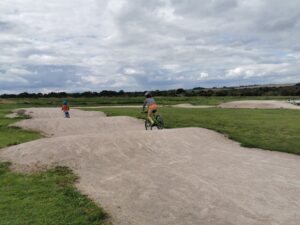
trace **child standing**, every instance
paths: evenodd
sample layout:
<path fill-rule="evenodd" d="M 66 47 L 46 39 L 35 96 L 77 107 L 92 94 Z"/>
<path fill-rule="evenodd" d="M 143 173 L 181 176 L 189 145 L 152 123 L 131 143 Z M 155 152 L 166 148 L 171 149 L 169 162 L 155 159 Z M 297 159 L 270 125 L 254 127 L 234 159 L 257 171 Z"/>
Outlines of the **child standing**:
<path fill-rule="evenodd" d="M 70 116 L 69 112 L 70 108 L 68 104 L 68 101 L 66 100 L 65 99 L 62 106 L 62 110 L 64 113 L 65 118 L 70 118 Z"/>

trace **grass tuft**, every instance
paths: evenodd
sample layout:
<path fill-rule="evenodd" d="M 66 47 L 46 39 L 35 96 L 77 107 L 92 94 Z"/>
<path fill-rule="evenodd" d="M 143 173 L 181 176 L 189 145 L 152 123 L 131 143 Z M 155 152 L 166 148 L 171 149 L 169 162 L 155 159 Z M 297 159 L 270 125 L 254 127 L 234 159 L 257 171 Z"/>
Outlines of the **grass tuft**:
<path fill-rule="evenodd" d="M 20 114 L 19 117 L 15 118 L 10 118 L 4 117 L 11 112 L 7 109 L 0 109 L 0 148 L 4 148 L 3 147 L 15 145 L 29 141 L 41 138 L 43 136 L 42 135 L 36 132 L 30 131 L 26 131 L 18 127 L 8 126 L 20 120 L 30 118 L 24 114 Z"/>
<path fill-rule="evenodd" d="M 9 162 L 3 162 L 5 163 L 0 163 L 0 176 L 5 173 L 9 170 L 9 166 L 12 164 Z"/>

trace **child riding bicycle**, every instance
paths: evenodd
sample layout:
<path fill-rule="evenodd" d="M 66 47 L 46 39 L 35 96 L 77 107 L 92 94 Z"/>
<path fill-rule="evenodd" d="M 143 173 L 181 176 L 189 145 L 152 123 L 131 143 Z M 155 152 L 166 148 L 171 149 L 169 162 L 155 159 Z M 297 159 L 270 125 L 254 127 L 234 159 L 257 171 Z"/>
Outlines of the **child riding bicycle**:
<path fill-rule="evenodd" d="M 151 123 L 151 125 L 154 125 L 154 121 L 152 117 L 154 112 L 156 111 L 158 107 L 155 101 L 150 92 L 146 92 L 145 95 L 146 99 L 144 101 L 143 108 L 143 112 L 147 106 L 148 112 L 147 117 Z"/>
<path fill-rule="evenodd" d="M 65 118 L 70 118 L 70 116 L 69 112 L 70 108 L 68 104 L 68 101 L 66 100 L 64 100 L 62 107 L 63 108 L 61 108 L 64 113 Z"/>

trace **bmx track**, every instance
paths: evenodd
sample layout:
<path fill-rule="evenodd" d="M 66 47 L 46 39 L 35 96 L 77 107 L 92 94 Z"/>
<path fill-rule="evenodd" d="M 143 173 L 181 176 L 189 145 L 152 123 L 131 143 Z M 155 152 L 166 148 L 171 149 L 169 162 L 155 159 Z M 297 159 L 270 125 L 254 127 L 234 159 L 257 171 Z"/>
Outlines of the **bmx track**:
<path fill-rule="evenodd" d="M 286 109 L 300 109 L 300 106 L 294 105 L 286 101 L 266 100 L 248 100 L 244 101 L 236 101 L 224 103 L 219 105 L 218 107 L 223 108 L 239 108 L 266 109 L 281 109 L 279 108 Z"/>
<path fill-rule="evenodd" d="M 235 101 L 223 103 L 216 106 L 208 105 L 193 105 L 189 103 L 173 105 L 168 105 L 168 107 L 183 108 L 216 108 L 214 107 L 223 108 L 239 108 L 260 109 L 300 109 L 300 105 L 294 105 L 287 101 L 269 100 L 245 100 L 243 101 Z M 108 108 L 141 108 L 141 106 L 137 105 L 131 105 L 123 106 L 125 105 L 119 106 L 94 106 L 76 107 L 79 108 L 87 108 L 91 109 Z"/>
<path fill-rule="evenodd" d="M 78 189 L 103 207 L 112 217 L 113 222 L 117 225 L 250 225 L 300 225 L 300 156 L 257 149 L 244 148 L 220 134 L 206 129 L 194 128 L 148 131 L 144 130 L 143 121 L 128 117 L 115 117 L 107 118 L 103 113 L 72 110 L 70 119 L 62 118 L 61 110 L 52 108 L 32 108 L 25 111 L 33 118 L 17 122 L 16 126 L 41 131 L 48 137 L 42 139 L 6 148 L 0 150 L 0 160 L 13 162 L 13 169 L 21 171 L 32 171 L 57 165 L 69 166 L 81 178 L 77 184 Z"/>

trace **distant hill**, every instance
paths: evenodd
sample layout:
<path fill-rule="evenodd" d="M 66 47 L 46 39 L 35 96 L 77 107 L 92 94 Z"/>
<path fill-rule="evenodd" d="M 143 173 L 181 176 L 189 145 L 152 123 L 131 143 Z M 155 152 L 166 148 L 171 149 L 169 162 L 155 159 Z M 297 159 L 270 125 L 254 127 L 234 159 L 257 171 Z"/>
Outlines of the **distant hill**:
<path fill-rule="evenodd" d="M 270 84 L 256 85 L 252 85 L 242 86 L 236 87 L 237 89 L 248 88 L 256 88 L 271 87 L 289 87 L 294 86 L 297 84 L 295 83 L 288 83 L 284 84 Z"/>
<path fill-rule="evenodd" d="M 228 86 L 220 87 L 214 87 L 210 88 L 196 87 L 189 90 L 185 90 L 184 95 L 188 95 L 191 96 L 195 95 L 206 96 L 272 96 L 270 95 L 277 96 L 300 96 L 300 83 L 287 83 L 283 84 L 270 84 L 256 85 L 258 84 L 252 85 L 235 86 L 227 87 Z M 181 94 L 182 92 L 181 88 L 180 90 Z"/>

